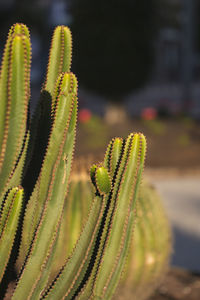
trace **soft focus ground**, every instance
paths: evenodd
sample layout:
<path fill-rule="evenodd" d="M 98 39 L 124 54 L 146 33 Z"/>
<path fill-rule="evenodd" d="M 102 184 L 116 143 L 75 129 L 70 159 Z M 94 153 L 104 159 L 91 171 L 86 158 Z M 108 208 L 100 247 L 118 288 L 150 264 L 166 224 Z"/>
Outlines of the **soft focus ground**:
<path fill-rule="evenodd" d="M 198 274 L 194 274 L 190 272 L 180 269 L 178 269 L 174 268 L 169 271 L 165 279 L 161 285 L 155 292 L 149 300 L 199 300 L 200 298 L 200 275 Z"/>
<path fill-rule="evenodd" d="M 171 268 L 164 279 L 162 281 L 161 285 L 157 288 L 153 294 L 148 300 L 200 300 L 200 276 L 182 269 L 178 268 Z M 132 300 L 132 295 L 127 287 L 126 290 L 122 290 L 118 289 L 118 293 L 116 293 L 115 300 Z M 141 299 L 136 300 L 143 300 L 147 289 L 144 289 L 144 295 L 141 295 Z"/>
<path fill-rule="evenodd" d="M 128 120 L 122 123 L 112 125 L 108 125 L 102 120 L 94 116 L 88 123 L 78 123 L 76 150 L 76 156 L 92 154 L 102 160 L 105 148 L 111 138 L 116 136 L 125 137 L 131 132 L 141 132 L 145 134 L 147 138 L 148 148 L 146 163 L 146 167 L 157 168 L 178 168 L 182 170 L 195 170 L 200 169 L 200 124 L 191 119 L 185 118 L 176 119 L 144 121 L 145 120 Z"/>

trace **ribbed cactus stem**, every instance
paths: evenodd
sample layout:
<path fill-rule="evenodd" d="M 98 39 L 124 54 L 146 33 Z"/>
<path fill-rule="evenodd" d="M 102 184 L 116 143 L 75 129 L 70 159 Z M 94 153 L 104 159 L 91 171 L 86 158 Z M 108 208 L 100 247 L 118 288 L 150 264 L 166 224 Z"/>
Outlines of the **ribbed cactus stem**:
<path fill-rule="evenodd" d="M 76 78 L 71 74 L 63 74 L 63 78 L 59 94 L 56 99 L 56 107 L 54 115 L 54 121 L 45 157 L 38 180 L 30 200 L 28 204 L 24 224 L 24 233 L 22 243 L 28 248 L 25 252 L 26 260 L 21 271 L 21 275 L 12 299 L 18 299 L 23 296 L 30 297 L 34 291 L 32 287 L 36 288 L 34 282 L 39 280 L 42 272 L 47 262 L 57 235 L 64 205 L 65 196 L 68 184 L 74 145 L 77 108 L 77 100 L 76 96 L 77 90 Z M 24 250 L 21 245 L 21 255 L 24 255 Z M 43 239 L 43 243 L 39 242 Z"/>
<path fill-rule="evenodd" d="M 0 76 L 0 156 L 0 204 L 2 201 L 2 196 L 10 186 L 10 181 L 14 175 L 18 163 L 23 152 L 24 140 L 26 138 L 27 124 L 27 117 L 28 103 L 30 96 L 30 69 L 31 51 L 30 40 L 28 30 L 23 24 L 17 24 L 10 29 L 4 52 Z M 19 175 L 13 183 L 15 185 L 19 185 L 21 179 Z"/>
<path fill-rule="evenodd" d="M 17 187 L 10 190 L 5 197 L 4 202 L 1 208 L 0 221 L 0 283 L 1 281 L 3 276 L 10 256 L 16 232 L 17 231 L 19 218 L 22 207 L 23 195 L 23 190 L 21 187 Z"/>
<path fill-rule="evenodd" d="M 43 88 L 47 91 L 52 95 L 54 90 L 55 85 L 55 81 L 56 81 L 60 73 L 65 72 L 69 72 L 70 70 L 71 63 L 72 41 L 71 33 L 68 27 L 64 26 L 58 26 L 55 30 L 53 35 L 52 40 L 49 56 L 49 61 L 47 71 L 46 79 Z"/>

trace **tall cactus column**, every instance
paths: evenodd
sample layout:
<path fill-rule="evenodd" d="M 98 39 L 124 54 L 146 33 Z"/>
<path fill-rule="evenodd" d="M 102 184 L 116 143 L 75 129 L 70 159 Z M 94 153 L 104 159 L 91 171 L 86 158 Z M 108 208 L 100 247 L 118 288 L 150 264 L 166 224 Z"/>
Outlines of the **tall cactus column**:
<path fill-rule="evenodd" d="M 74 146 L 77 109 L 77 81 L 75 76 L 71 73 L 61 72 L 69 69 L 71 57 L 69 56 L 68 60 L 64 59 L 65 48 L 70 48 L 71 44 L 71 37 L 66 29 L 62 27 L 58 27 L 54 33 L 47 71 L 47 77 L 42 92 L 47 90 L 51 96 L 51 118 L 52 122 L 46 150 L 39 175 L 28 203 L 24 220 L 21 246 L 17 264 L 19 269 L 21 261 L 23 263 L 19 272 L 19 277 L 13 297 L 13 299 L 18 299 L 22 297 L 31 297 L 36 298 L 40 291 L 37 287 L 42 288 L 40 282 L 42 277 L 43 284 L 46 284 L 43 274 L 54 248 L 54 244 L 59 230 L 69 178 Z M 46 281 L 49 275 L 45 270 Z"/>
<path fill-rule="evenodd" d="M 0 76 L 0 205 L 3 201 L 3 197 L 5 193 L 10 187 L 19 185 L 21 180 L 20 176 L 22 171 L 25 151 L 28 137 L 27 134 L 27 113 L 30 94 L 30 70 L 31 50 L 29 34 L 28 30 L 26 26 L 17 24 L 10 29 L 4 52 Z"/>

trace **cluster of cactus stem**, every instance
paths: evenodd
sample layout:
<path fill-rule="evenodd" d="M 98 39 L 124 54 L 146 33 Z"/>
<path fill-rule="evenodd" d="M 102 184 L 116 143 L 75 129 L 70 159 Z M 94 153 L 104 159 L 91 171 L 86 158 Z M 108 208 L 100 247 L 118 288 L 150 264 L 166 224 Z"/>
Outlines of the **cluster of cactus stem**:
<path fill-rule="evenodd" d="M 144 184 L 138 197 L 138 191 L 145 157 L 146 141 L 142 134 L 130 134 L 127 139 L 115 138 L 109 144 L 103 162 L 92 166 L 90 172 L 92 185 L 82 173 L 73 175 L 69 184 L 75 136 L 77 109 L 77 79 L 70 71 L 71 53 L 71 35 L 68 28 L 60 26 L 55 29 L 50 52 L 46 78 L 42 88 L 39 102 L 31 121 L 29 119 L 31 46 L 27 27 L 22 24 L 16 24 L 10 30 L 5 48 L 1 69 L 0 84 L 1 101 L 0 106 L 0 217 L 0 264 L 1 298 L 13 299 L 110 299 L 114 294 L 118 283 L 120 288 L 114 298 L 123 298 L 125 292 L 129 291 L 131 299 L 142 299 L 149 294 L 162 276 L 167 265 L 170 249 L 170 231 L 158 197 L 149 185 Z M 10 275 L 15 271 L 15 276 Z M 133 229 L 136 222 L 134 233 Z"/>
<path fill-rule="evenodd" d="M 155 289 L 161 282 L 165 275 L 168 268 L 169 259 L 171 252 L 171 233 L 169 223 L 164 210 L 160 197 L 156 191 L 147 181 L 143 181 L 141 185 L 138 197 L 136 213 L 137 217 L 133 236 L 123 272 L 117 290 L 114 295 L 114 299 L 128 299 L 139 300 L 147 299 Z M 76 161 L 73 170 L 69 187 L 67 198 L 64 209 L 64 215 L 61 227 L 60 244 L 64 245 L 59 249 L 64 252 L 60 252 L 55 261 L 55 274 L 61 264 L 61 258 L 65 252 L 70 254 L 80 234 L 82 226 L 87 218 L 92 201 L 94 192 L 94 188 L 91 182 L 87 171 L 87 167 L 91 160 L 89 157 L 89 161 L 86 159 L 80 159 Z"/>
<path fill-rule="evenodd" d="M 70 72 L 72 40 L 70 30 L 64 26 L 59 26 L 55 29 L 52 40 L 46 77 L 41 92 L 37 108 L 31 120 L 29 116 L 31 47 L 29 32 L 25 24 L 14 24 L 9 32 L 3 56 L 0 77 L 0 283 L 0 292 L 1 298 L 17 300 L 42 299 L 110 299 L 114 293 L 123 271 L 130 246 L 136 217 L 135 213 L 138 193 L 145 159 L 146 145 L 145 137 L 140 133 L 130 134 L 126 139 L 116 138 L 109 143 L 103 162 L 91 167 L 91 179 L 95 189 L 89 212 L 73 249 L 65 252 L 62 237 L 69 234 L 63 231 L 63 219 L 67 218 L 65 207 L 67 203 L 67 197 L 75 140 L 77 113 L 77 80 L 74 74 Z M 55 271 L 55 260 L 62 254 L 63 259 L 59 269 Z"/>

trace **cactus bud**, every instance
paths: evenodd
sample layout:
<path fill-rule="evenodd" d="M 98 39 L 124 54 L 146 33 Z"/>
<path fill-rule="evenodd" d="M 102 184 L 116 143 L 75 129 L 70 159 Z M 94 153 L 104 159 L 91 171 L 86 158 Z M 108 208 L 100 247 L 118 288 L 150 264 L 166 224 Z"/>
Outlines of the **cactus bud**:
<path fill-rule="evenodd" d="M 107 169 L 103 167 L 98 167 L 95 173 L 95 176 L 96 180 L 97 188 L 100 194 L 108 194 L 110 192 L 111 188 L 111 182 L 108 171 Z"/>

